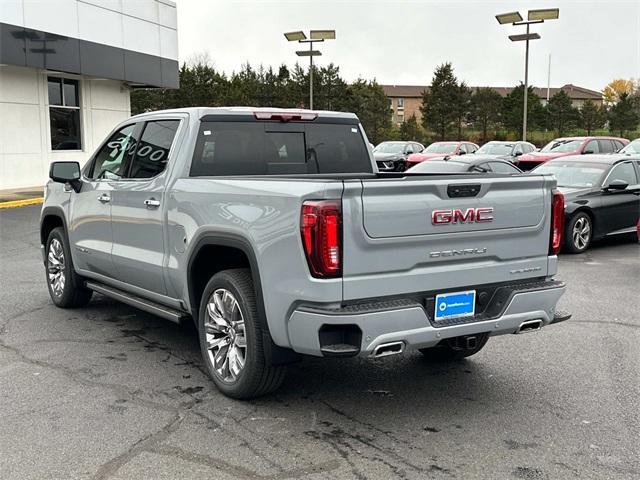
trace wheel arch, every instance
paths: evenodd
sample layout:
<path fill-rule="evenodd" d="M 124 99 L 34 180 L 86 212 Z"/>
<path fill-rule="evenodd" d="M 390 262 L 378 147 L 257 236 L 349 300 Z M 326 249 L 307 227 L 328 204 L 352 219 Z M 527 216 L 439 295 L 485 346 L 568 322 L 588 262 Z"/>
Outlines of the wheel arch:
<path fill-rule="evenodd" d="M 63 227 L 66 233 L 67 231 L 67 224 L 63 209 L 61 207 L 53 206 L 47 206 L 42 211 L 40 219 L 40 236 L 41 244 L 45 245 L 50 232 L 57 227 Z"/>
<path fill-rule="evenodd" d="M 193 320 L 197 329 L 199 324 L 198 320 L 201 298 L 206 284 L 215 273 L 230 268 L 249 268 L 255 289 L 259 320 L 261 328 L 264 333 L 263 343 L 266 360 L 274 365 L 285 364 L 298 360 L 299 356 L 289 349 L 275 345 L 271 336 L 267 319 L 258 261 L 253 247 L 249 240 L 238 234 L 220 233 L 211 233 L 205 232 L 195 239 L 187 264 L 187 287 L 188 299 Z"/>

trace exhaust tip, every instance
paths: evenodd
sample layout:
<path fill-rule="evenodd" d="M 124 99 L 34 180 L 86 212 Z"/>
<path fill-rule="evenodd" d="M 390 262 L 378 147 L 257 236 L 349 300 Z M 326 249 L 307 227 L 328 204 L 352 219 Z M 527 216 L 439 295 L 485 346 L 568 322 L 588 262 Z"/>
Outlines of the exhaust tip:
<path fill-rule="evenodd" d="M 532 320 L 526 321 L 520 324 L 520 325 L 515 333 L 518 334 L 527 333 L 531 332 L 538 331 L 542 328 L 543 323 L 541 319 Z"/>
<path fill-rule="evenodd" d="M 404 342 L 399 341 L 397 342 L 392 342 L 378 345 L 373 351 L 372 356 L 378 358 L 403 353 L 405 346 Z"/>

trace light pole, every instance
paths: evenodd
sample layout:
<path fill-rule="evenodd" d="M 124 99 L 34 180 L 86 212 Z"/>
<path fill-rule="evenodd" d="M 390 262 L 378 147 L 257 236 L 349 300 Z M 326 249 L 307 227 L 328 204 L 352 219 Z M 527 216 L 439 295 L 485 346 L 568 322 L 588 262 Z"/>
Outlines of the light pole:
<path fill-rule="evenodd" d="M 538 33 L 530 33 L 530 25 L 535 24 L 542 23 L 546 20 L 559 19 L 559 8 L 547 9 L 528 10 L 528 20 L 525 22 L 519 12 L 511 12 L 494 16 L 500 24 L 506 24 L 510 23 L 515 26 L 526 25 L 526 34 L 510 35 L 509 39 L 514 42 L 521 41 L 526 41 L 525 56 L 525 65 L 524 88 L 522 141 L 526 141 L 527 129 L 528 88 L 528 71 L 529 49 L 529 41 L 542 38 Z"/>
<path fill-rule="evenodd" d="M 323 42 L 326 40 L 331 40 L 336 38 L 335 30 L 310 30 L 310 38 L 307 38 L 306 34 L 302 31 L 289 32 L 284 34 L 284 35 L 288 41 L 296 41 L 300 43 L 309 43 L 309 50 L 304 50 L 296 51 L 296 54 L 301 57 L 309 56 L 310 61 L 310 68 L 309 72 L 310 80 L 310 92 L 309 109 L 313 110 L 313 56 L 321 56 L 321 51 L 313 49 L 313 44 L 317 42 Z"/>

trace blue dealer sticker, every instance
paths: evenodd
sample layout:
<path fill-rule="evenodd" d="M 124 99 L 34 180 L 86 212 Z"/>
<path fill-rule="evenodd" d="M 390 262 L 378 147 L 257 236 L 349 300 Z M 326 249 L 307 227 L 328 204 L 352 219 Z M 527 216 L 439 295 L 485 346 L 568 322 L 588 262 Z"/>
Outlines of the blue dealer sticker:
<path fill-rule="evenodd" d="M 435 319 L 436 321 L 450 318 L 472 316 L 475 314 L 475 302 L 476 290 L 471 291 L 455 292 L 444 294 L 440 294 L 436 296 L 435 307 Z"/>

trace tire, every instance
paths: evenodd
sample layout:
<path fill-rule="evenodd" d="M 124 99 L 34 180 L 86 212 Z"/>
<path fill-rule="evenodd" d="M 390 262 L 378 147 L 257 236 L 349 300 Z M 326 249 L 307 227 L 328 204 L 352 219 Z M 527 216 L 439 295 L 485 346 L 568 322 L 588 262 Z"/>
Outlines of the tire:
<path fill-rule="evenodd" d="M 255 290 L 249 269 L 233 269 L 219 272 L 210 279 L 203 292 L 198 319 L 198 327 L 201 350 L 206 367 L 213 381 L 221 392 L 230 397 L 238 399 L 248 399 L 271 393 L 281 386 L 286 374 L 286 367 L 268 365 L 265 359 L 263 340 L 269 337 L 264 330 L 258 311 Z"/>
<path fill-rule="evenodd" d="M 65 230 L 61 227 L 57 227 L 50 232 L 46 244 L 45 272 L 49 294 L 54 304 L 61 308 L 76 308 L 86 306 L 91 299 L 93 292 L 83 286 L 83 280 L 74 270 L 69 244 Z"/>
<path fill-rule="evenodd" d="M 593 236 L 593 223 L 590 216 L 584 212 L 579 212 L 573 216 L 568 223 L 565 230 L 565 247 L 568 252 L 575 254 L 583 253 L 590 247 Z"/>
<path fill-rule="evenodd" d="M 428 361 L 439 362 L 447 362 L 460 360 L 478 353 L 486 344 L 489 338 L 489 333 L 482 333 L 473 336 L 477 337 L 476 344 L 473 348 L 467 348 L 461 344 L 466 341 L 466 337 L 456 337 L 444 340 L 434 347 L 419 350 Z"/>

